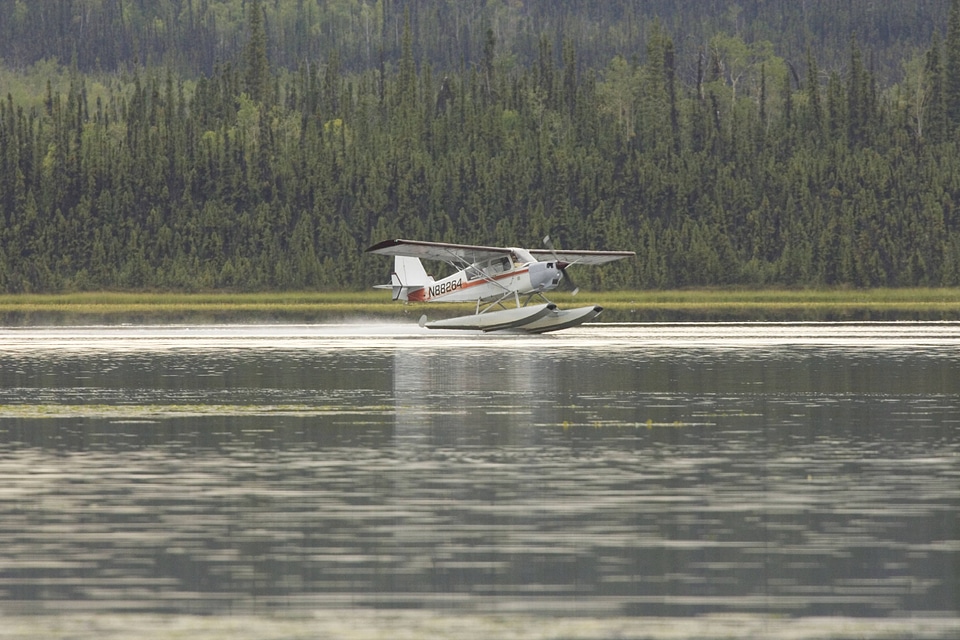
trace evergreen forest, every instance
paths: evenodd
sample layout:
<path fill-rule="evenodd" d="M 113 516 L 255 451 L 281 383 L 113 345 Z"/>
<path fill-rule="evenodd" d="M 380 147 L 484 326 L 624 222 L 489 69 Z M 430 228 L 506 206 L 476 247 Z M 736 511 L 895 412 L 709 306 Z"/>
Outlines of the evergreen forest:
<path fill-rule="evenodd" d="M 547 233 L 564 248 L 636 250 L 638 258 L 575 274 L 581 284 L 595 288 L 960 286 L 960 0 L 803 0 L 485 0 L 0 0 L 0 293 L 97 290 L 355 290 L 388 281 L 389 260 L 362 253 L 368 245 L 393 237 L 481 244 L 538 247 Z"/>

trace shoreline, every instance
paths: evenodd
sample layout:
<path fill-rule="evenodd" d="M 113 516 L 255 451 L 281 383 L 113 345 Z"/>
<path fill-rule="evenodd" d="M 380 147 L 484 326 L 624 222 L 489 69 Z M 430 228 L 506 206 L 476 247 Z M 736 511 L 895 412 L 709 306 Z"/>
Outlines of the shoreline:
<path fill-rule="evenodd" d="M 405 304 L 393 301 L 382 292 L 296 292 L 250 293 L 91 292 L 60 294 L 0 294 L 0 326 L 8 327 L 53 324 L 200 323 L 327 322 L 366 317 L 385 319 L 408 318 L 415 323 L 422 313 L 434 318 L 471 314 L 476 306 L 472 303 L 436 304 Z M 584 292 L 575 297 L 563 292 L 549 297 L 562 308 L 598 303 L 605 308 L 598 322 L 727 322 L 854 321 L 960 321 L 960 288 L 921 288 L 913 289 L 815 289 L 807 290 L 767 289 L 693 289 L 689 290 Z"/>

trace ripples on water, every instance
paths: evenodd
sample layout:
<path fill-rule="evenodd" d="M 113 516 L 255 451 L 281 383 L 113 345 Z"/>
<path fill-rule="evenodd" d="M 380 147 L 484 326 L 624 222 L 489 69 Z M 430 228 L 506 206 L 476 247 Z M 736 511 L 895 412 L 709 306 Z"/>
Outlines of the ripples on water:
<path fill-rule="evenodd" d="M 349 325 L 0 329 L 0 612 L 14 617 L 1 637 L 48 635 L 61 624 L 92 636 L 201 634 L 229 637 L 376 636 L 401 627 L 415 637 L 464 637 L 466 619 L 473 637 L 957 637 L 960 633 L 960 436 L 960 324 L 596 325 L 542 337 L 429 333 L 414 326 L 357 324 Z"/>

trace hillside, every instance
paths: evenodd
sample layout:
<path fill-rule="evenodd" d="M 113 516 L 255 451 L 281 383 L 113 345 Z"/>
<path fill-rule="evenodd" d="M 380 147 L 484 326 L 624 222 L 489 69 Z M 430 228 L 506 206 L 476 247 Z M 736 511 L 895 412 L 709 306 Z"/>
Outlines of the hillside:
<path fill-rule="evenodd" d="M 534 244 L 549 231 L 567 247 L 636 249 L 639 258 L 584 275 L 593 287 L 672 287 L 710 285 L 849 286 L 952 286 L 960 283 L 960 148 L 960 2 L 830 2 L 666 2 L 489 2 L 474 10 L 460 2 L 167 1 L 79 0 L 61 3 L 0 2 L 0 210 L 0 292 L 102 289 L 354 289 L 384 280 L 390 266 L 361 252 L 366 245 L 393 236 L 505 244 Z"/>
<path fill-rule="evenodd" d="M 420 63 L 446 73 L 483 64 L 488 30 L 492 31 L 503 63 L 530 66 L 540 58 L 540 40 L 546 38 L 558 57 L 563 41 L 574 43 L 580 68 L 603 69 L 614 56 L 644 58 L 651 22 L 657 20 L 674 41 L 680 66 L 691 76 L 697 55 L 720 32 L 751 42 L 769 41 L 778 55 L 803 70 L 807 48 L 817 52 L 819 68 L 840 71 L 848 66 L 850 34 L 855 34 L 874 73 L 885 82 L 899 78 L 903 59 L 929 46 L 932 34 L 945 28 L 950 0 L 914 0 L 907 2 L 796 0 L 613 0 L 499 0 L 481 3 L 444 0 L 274 0 L 261 3 L 269 58 L 276 69 L 296 70 L 302 64 L 322 64 L 336 51 L 342 69 L 357 72 L 399 62 L 405 16 L 409 16 L 414 58 Z M 250 0 L 64 0 L 58 3 L 21 1 L 0 3 L 0 59 L 17 70 L 53 58 L 84 73 L 126 71 L 138 66 L 169 66 L 185 76 L 211 75 L 218 63 L 239 60 L 247 43 Z"/>

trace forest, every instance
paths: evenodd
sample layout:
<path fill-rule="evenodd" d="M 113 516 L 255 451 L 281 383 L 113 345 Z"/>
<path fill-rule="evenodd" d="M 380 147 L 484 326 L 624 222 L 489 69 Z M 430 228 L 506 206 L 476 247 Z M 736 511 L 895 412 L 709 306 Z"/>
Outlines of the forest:
<path fill-rule="evenodd" d="M 935 287 L 960 285 L 960 0 L 918 0 L 907 3 L 811 0 L 612 0 L 608 2 L 536 0 L 73 0 L 35 2 L 1 0 L 0 10 L 0 293 L 97 290 L 356 290 L 387 281 L 391 265 L 363 248 L 390 237 L 533 247 L 548 233 L 563 247 L 635 250 L 637 259 L 575 274 L 580 284 L 601 289 L 662 289 L 699 286 L 782 287 Z"/>

